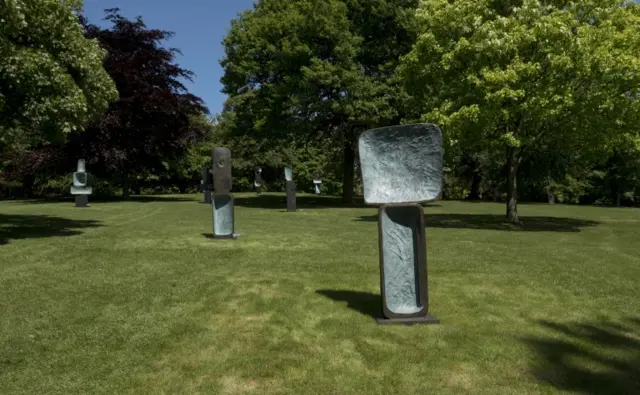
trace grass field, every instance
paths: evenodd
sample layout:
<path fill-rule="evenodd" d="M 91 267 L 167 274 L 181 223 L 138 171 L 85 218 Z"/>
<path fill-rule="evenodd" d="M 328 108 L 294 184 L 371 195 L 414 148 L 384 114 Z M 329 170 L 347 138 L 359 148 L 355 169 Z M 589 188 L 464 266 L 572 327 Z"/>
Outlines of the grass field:
<path fill-rule="evenodd" d="M 503 223 L 504 205 L 485 203 L 437 202 L 426 207 L 430 310 L 442 323 L 434 326 L 378 326 L 374 319 L 380 310 L 376 209 L 367 207 L 338 208 L 334 199 L 298 196 L 298 213 L 286 213 L 284 195 L 236 194 L 236 240 L 211 240 L 211 210 L 197 195 L 136 198 L 130 202 L 93 202 L 90 208 L 74 208 L 72 202 L 0 202 L 0 394 L 549 394 L 553 393 L 640 394 L 640 210 L 542 205 L 520 205 L 524 229 L 515 229 Z"/>

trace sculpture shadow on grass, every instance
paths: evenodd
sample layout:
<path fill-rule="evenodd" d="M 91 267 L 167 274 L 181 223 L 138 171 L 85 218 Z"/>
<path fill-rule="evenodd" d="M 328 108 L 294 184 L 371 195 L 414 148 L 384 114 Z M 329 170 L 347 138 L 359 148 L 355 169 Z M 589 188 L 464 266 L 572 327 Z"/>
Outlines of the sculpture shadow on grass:
<path fill-rule="evenodd" d="M 362 198 L 355 198 L 354 204 L 346 204 L 342 202 L 341 198 L 330 196 L 311 196 L 300 195 L 296 196 L 296 209 L 319 209 L 347 207 L 352 208 L 362 208 L 367 207 Z M 287 205 L 287 199 L 286 194 L 262 194 L 258 196 L 246 197 L 234 197 L 234 205 L 243 207 L 267 209 L 286 209 Z"/>
<path fill-rule="evenodd" d="M 623 323 L 599 322 L 588 322 L 565 324 L 543 321 L 537 322 L 542 326 L 553 331 L 554 335 L 549 338 L 526 338 L 522 340 L 531 347 L 537 357 L 531 368 L 533 374 L 538 380 L 552 385 L 559 390 L 597 395 L 640 394 L 640 320 L 632 318 Z"/>
<path fill-rule="evenodd" d="M 338 302 L 347 302 L 347 307 L 359 312 L 361 314 L 375 318 L 379 318 L 383 316 L 382 311 L 382 300 L 380 295 L 366 292 L 343 290 L 317 290 L 316 293 L 323 296 Z"/>
<path fill-rule="evenodd" d="M 89 220 L 76 220 L 52 216 L 42 215 L 14 215 L 0 214 L 0 245 L 7 244 L 12 240 L 53 237 L 68 236 L 72 236 L 81 234 L 81 229 L 93 228 L 102 226 L 99 221 Z"/>
<path fill-rule="evenodd" d="M 195 200 L 191 198 L 173 196 L 151 195 L 141 195 L 131 196 L 130 199 L 125 201 L 121 196 L 95 196 L 91 195 L 89 198 L 89 205 L 96 203 L 130 202 L 137 203 L 169 202 L 192 202 Z M 13 203 L 20 204 L 37 204 L 60 203 L 68 203 L 72 205 L 74 204 L 74 196 L 68 196 L 66 197 L 43 198 L 24 200 L 19 200 L 13 201 Z"/>
<path fill-rule="evenodd" d="M 331 196 L 297 195 L 296 202 L 297 209 L 320 209 L 343 208 L 372 208 L 372 206 L 365 204 L 363 197 L 355 197 L 353 204 L 344 203 L 340 197 Z M 250 197 L 234 197 L 234 205 L 243 207 L 269 209 L 286 209 L 286 194 L 262 194 L 262 195 Z M 430 204 L 431 207 L 439 207 L 438 205 Z"/>
<path fill-rule="evenodd" d="M 506 222 L 505 215 L 491 214 L 455 214 L 425 214 L 425 227 L 430 228 L 469 229 L 500 230 L 503 231 L 527 231 L 580 232 L 581 228 L 598 225 L 600 222 L 584 219 L 552 217 L 528 216 L 520 216 L 522 226 L 516 225 Z M 378 221 L 378 215 L 361 216 L 357 221 L 374 222 Z"/>

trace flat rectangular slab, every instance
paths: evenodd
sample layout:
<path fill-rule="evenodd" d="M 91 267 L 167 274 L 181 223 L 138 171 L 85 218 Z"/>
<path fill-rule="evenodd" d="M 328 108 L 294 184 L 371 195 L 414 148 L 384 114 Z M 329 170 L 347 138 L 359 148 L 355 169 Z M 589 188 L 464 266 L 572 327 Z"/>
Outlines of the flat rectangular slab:
<path fill-rule="evenodd" d="M 442 135 L 440 129 L 434 124 L 413 124 L 409 125 L 393 126 L 369 130 L 361 134 L 359 138 L 359 152 L 362 174 L 365 204 L 416 203 L 432 201 L 437 199 L 442 190 L 443 180 L 443 158 Z"/>
<path fill-rule="evenodd" d="M 92 187 L 79 187 L 71 186 L 70 193 L 73 195 L 91 195 L 92 193 Z"/>
<path fill-rule="evenodd" d="M 414 203 L 405 205 L 384 205 L 379 210 L 379 232 L 380 254 L 381 288 L 384 315 L 389 318 L 402 318 L 419 317 L 428 314 L 428 302 L 426 276 L 426 249 L 424 223 L 424 212 L 422 206 Z"/>

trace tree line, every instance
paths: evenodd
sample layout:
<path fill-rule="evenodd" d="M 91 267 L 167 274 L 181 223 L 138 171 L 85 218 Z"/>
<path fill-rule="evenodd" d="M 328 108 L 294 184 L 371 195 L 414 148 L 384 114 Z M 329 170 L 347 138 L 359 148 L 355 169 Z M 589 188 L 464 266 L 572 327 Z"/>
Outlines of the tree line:
<path fill-rule="evenodd" d="M 110 27 L 102 29 L 82 18 L 80 1 L 6 0 L 0 3 L 0 48 L 0 187 L 6 196 L 63 192 L 76 160 L 82 155 L 107 192 L 148 190 L 180 192 L 193 191 L 199 183 L 201 166 L 208 162 L 212 146 L 228 145 L 234 157 L 234 190 L 251 190 L 254 165 L 262 165 L 266 190 L 282 190 L 284 165 L 293 166 L 299 189 L 311 191 L 313 174 L 321 171 L 325 190 L 351 203 L 360 186 L 356 144 L 358 135 L 366 129 L 404 123 L 430 122 L 443 129 L 446 171 L 443 198 L 505 201 L 507 220 L 518 222 L 517 204 L 520 200 L 591 204 L 637 205 L 640 169 L 639 104 L 640 7 L 633 1 L 607 0 L 261 0 L 233 20 L 224 41 L 222 89 L 228 98 L 221 113 L 210 116 L 201 99 L 189 93 L 182 82 L 194 75 L 175 64 L 179 51 L 163 47 L 173 33 L 147 28 L 142 19 L 127 20 L 115 9 L 106 12 Z"/>

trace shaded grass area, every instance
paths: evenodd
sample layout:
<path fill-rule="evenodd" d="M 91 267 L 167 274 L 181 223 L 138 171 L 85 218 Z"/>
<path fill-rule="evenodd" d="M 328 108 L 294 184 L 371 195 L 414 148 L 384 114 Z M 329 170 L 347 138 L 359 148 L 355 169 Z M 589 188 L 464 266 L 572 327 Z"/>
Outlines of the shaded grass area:
<path fill-rule="evenodd" d="M 610 322 L 605 320 L 595 321 L 574 322 L 566 324 L 542 320 L 538 324 L 556 333 L 550 338 L 544 337 L 524 339 L 540 357 L 533 370 L 535 377 L 544 382 L 552 384 L 555 388 L 589 394 L 607 395 L 639 393 L 640 389 L 640 320 L 630 317 L 619 322 Z"/>
<path fill-rule="evenodd" d="M 509 231 L 532 231 L 555 232 L 579 232 L 581 228 L 598 225 L 597 221 L 576 218 L 537 216 L 521 216 L 520 219 L 521 224 L 513 224 L 505 222 L 505 218 L 504 214 L 477 214 L 455 213 L 453 214 L 425 214 L 425 226 L 429 228 L 472 229 L 498 230 Z M 377 222 L 378 218 L 377 215 L 369 215 L 358 218 L 360 221 Z"/>
<path fill-rule="evenodd" d="M 0 245 L 8 243 L 10 239 L 30 239 L 46 237 L 72 236 L 81 234 L 81 229 L 101 226 L 99 221 L 91 220 L 75 220 L 47 215 L 13 215 L 0 213 Z"/>
<path fill-rule="evenodd" d="M 202 195 L 156 197 L 128 202 L 92 200 L 91 208 L 75 209 L 72 201 L 0 202 L 0 346 L 0 394 L 362 394 L 539 394 L 562 393 L 611 394 L 639 393 L 640 311 L 637 286 L 640 282 L 640 211 L 630 209 L 528 205 L 519 207 L 525 228 L 513 228 L 502 222 L 503 204 L 442 202 L 425 207 L 431 312 L 442 321 L 436 326 L 378 326 L 374 319 L 380 312 L 376 209 L 359 205 L 340 207 L 338 199 L 299 194 L 297 213 L 286 213 L 285 194 L 236 194 L 236 240 L 212 240 L 204 236 L 211 233 L 211 208 L 202 202 Z"/>

